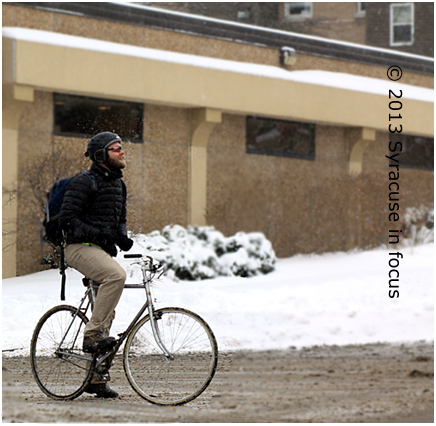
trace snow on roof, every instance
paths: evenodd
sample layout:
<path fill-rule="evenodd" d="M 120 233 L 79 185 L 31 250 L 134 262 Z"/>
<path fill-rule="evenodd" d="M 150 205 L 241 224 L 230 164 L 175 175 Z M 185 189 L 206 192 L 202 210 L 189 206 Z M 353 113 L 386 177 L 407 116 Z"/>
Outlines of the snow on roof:
<path fill-rule="evenodd" d="M 138 57 L 151 60 L 175 63 L 184 65 L 259 76 L 268 78 L 285 80 L 334 88 L 388 96 L 390 90 L 395 91 L 402 90 L 404 99 L 413 99 L 426 102 L 434 102 L 434 90 L 426 88 L 385 80 L 343 73 L 319 70 L 288 71 L 279 67 L 228 60 L 181 53 L 135 46 L 45 31 L 22 28 L 4 27 L 2 31 L 3 37 L 32 42 L 115 54 Z"/>
<path fill-rule="evenodd" d="M 426 102 L 434 102 L 434 90 L 430 89 L 391 81 L 386 78 L 385 80 L 343 73 L 318 70 L 307 70 L 303 71 L 294 71 L 290 72 L 292 80 L 312 84 L 316 84 L 339 88 L 341 89 L 352 90 L 381 95 L 388 97 L 390 89 L 398 94 L 398 90 L 402 90 L 404 99 L 413 99 Z"/>
<path fill-rule="evenodd" d="M 232 26 L 256 30 L 266 32 L 296 37 L 308 40 L 313 40 L 341 46 L 348 46 L 369 51 L 378 52 L 382 52 L 386 54 L 402 56 L 408 57 L 431 62 L 434 62 L 434 58 L 390 49 L 382 48 L 344 41 L 331 39 L 323 37 L 304 34 L 288 31 L 264 27 L 215 18 L 199 15 L 159 8 L 159 6 L 149 6 L 133 3 L 135 2 L 119 2 L 115 1 L 110 3 L 128 7 L 142 9 L 174 15 L 191 19 L 196 19 L 204 21 L 220 23 Z"/>

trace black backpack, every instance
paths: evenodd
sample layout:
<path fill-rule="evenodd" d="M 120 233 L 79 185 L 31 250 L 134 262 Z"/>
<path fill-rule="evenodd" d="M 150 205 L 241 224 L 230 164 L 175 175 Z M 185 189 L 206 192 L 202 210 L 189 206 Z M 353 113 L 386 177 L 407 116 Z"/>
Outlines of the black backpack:
<path fill-rule="evenodd" d="M 44 232 L 43 235 L 43 240 L 48 242 L 56 246 L 62 246 L 64 237 L 59 221 L 64 195 L 69 182 L 76 176 L 59 180 L 54 183 L 46 198 L 44 214 L 44 219 L 42 224 Z M 88 176 L 91 182 L 92 191 L 98 192 L 98 186 L 94 175 L 88 172 L 82 173 Z"/>
<path fill-rule="evenodd" d="M 54 183 L 46 198 L 44 213 L 44 217 L 42 225 L 42 240 L 50 243 L 61 248 L 61 257 L 60 272 L 62 276 L 61 300 L 65 300 L 65 283 L 66 279 L 65 272 L 66 267 L 64 253 L 64 235 L 60 225 L 60 214 L 66 189 L 69 183 L 75 176 L 63 179 L 62 179 Z M 98 192 L 98 186 L 94 175 L 88 172 L 82 173 L 88 176 L 91 182 L 91 187 L 93 191 Z"/>

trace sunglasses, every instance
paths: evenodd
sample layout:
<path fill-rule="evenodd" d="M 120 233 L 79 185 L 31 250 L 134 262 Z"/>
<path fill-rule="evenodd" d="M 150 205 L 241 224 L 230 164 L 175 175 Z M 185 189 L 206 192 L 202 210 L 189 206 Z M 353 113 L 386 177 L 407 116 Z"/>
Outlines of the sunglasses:
<path fill-rule="evenodd" d="M 108 148 L 107 151 L 111 151 L 118 152 L 118 153 L 122 151 L 124 149 L 120 146 L 119 146 L 115 148 Z"/>

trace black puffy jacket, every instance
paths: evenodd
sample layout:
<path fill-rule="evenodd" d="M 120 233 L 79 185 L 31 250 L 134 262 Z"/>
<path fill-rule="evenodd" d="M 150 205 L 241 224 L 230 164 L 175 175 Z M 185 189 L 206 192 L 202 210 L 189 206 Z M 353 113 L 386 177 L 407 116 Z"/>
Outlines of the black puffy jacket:
<path fill-rule="evenodd" d="M 110 254 L 116 252 L 115 244 L 106 245 L 106 240 L 102 239 L 102 232 L 114 232 L 118 237 L 127 236 L 126 221 L 126 189 L 121 170 L 109 170 L 93 163 L 88 173 L 93 175 L 97 185 L 97 192 L 93 187 L 90 177 L 82 173 L 73 178 L 68 185 L 64 197 L 60 217 L 60 225 L 67 235 L 67 244 L 82 243 L 92 243 L 101 247 Z"/>

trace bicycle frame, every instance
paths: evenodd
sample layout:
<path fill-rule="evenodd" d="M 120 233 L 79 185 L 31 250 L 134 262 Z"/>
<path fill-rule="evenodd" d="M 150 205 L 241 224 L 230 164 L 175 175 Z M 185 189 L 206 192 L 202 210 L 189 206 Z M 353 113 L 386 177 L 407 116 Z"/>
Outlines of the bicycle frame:
<path fill-rule="evenodd" d="M 107 360 L 111 357 L 113 358 L 129 334 L 141 318 L 145 311 L 148 310 L 153 336 L 158 346 L 167 358 L 171 358 L 171 355 L 165 346 L 160 335 L 156 322 L 154 306 L 150 286 L 152 280 L 151 276 L 147 277 L 147 270 L 142 266 L 143 280 L 142 284 L 125 284 L 124 289 L 145 289 L 146 295 L 146 301 L 132 321 L 124 332 L 118 334 L 119 338 L 113 349 L 105 353 L 99 358 L 95 355 L 91 356 L 86 355 L 66 353 L 59 350 L 55 352 L 59 355 L 66 355 L 92 362 L 94 371 Z M 72 325 L 79 311 L 86 315 L 89 307 L 94 305 L 96 298 L 96 291 L 99 287 L 90 280 L 88 287 L 83 297 L 80 302 L 75 314 L 67 331 L 68 332 Z M 88 302 L 84 308 L 83 306 L 88 298 Z M 62 347 L 63 339 L 60 345 Z"/>

